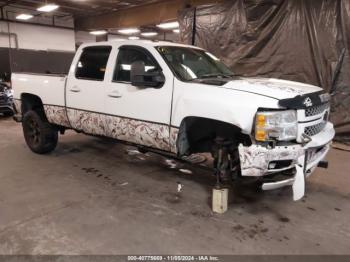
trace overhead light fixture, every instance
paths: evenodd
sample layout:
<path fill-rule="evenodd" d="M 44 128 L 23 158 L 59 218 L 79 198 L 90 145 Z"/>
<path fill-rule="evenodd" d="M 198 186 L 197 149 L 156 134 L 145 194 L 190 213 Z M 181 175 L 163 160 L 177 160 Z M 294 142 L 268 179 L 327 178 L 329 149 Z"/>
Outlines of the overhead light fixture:
<path fill-rule="evenodd" d="M 133 34 L 138 33 L 141 31 L 137 28 L 125 28 L 127 29 L 122 29 L 118 30 L 119 33 L 124 34 Z"/>
<path fill-rule="evenodd" d="M 105 30 L 99 30 L 95 31 L 91 31 L 90 34 L 95 35 L 102 35 L 107 34 L 107 31 Z"/>
<path fill-rule="evenodd" d="M 15 19 L 20 20 L 28 20 L 34 17 L 32 16 L 34 15 L 26 14 L 21 14 L 15 17 L 17 18 Z"/>
<path fill-rule="evenodd" d="M 51 12 L 57 9 L 59 6 L 55 4 L 47 4 L 43 6 L 38 8 L 37 11 L 44 12 Z"/>
<path fill-rule="evenodd" d="M 140 38 L 136 36 L 132 36 L 127 38 L 130 40 L 139 40 Z"/>
<path fill-rule="evenodd" d="M 157 27 L 164 29 L 174 29 L 179 27 L 179 23 L 177 22 L 168 22 L 166 23 L 162 23 L 157 25 Z"/>
<path fill-rule="evenodd" d="M 150 37 L 158 35 L 158 33 L 156 32 L 145 32 L 141 33 L 141 35 L 146 37 Z"/>
<path fill-rule="evenodd" d="M 180 33 L 180 29 L 174 29 L 173 32 L 177 34 L 179 34 Z"/>

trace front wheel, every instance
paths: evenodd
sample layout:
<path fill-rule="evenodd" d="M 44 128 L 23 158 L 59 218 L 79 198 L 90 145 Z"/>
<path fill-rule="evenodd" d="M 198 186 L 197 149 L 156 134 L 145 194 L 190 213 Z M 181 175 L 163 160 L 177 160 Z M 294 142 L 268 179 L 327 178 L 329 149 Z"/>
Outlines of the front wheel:
<path fill-rule="evenodd" d="M 22 124 L 24 136 L 26 142 L 29 148 L 34 152 L 38 154 L 43 154 L 48 153 L 52 151 L 56 148 L 58 140 L 58 131 L 54 129 L 52 125 L 46 120 L 44 116 L 40 116 L 37 111 L 28 111 L 23 118 Z"/>

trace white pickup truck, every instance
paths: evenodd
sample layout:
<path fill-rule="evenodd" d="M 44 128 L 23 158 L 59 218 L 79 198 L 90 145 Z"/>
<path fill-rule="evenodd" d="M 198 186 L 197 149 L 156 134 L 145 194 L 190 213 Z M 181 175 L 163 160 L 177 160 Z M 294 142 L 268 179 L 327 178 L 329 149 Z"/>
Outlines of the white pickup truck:
<path fill-rule="evenodd" d="M 278 79 L 246 78 L 235 76 L 220 60 L 210 53 L 200 48 L 166 42 L 126 40 L 94 43 L 82 45 L 78 50 L 71 66 L 68 76 L 58 75 L 12 74 L 16 115 L 15 119 L 22 122 L 25 140 L 31 150 L 40 154 L 47 153 L 55 149 L 58 139 L 58 133 L 64 134 L 65 129 L 71 129 L 91 135 L 104 136 L 133 144 L 145 151 L 154 151 L 180 157 L 203 152 L 210 152 L 214 158 L 214 167 L 218 180 L 241 179 L 248 177 L 260 178 L 264 191 L 285 186 L 292 186 L 294 200 L 302 199 L 305 189 L 305 178 L 312 173 L 317 166 L 325 167 L 328 163 L 323 160 L 327 153 L 335 133 L 333 126 L 328 120 L 330 107 L 330 96 L 318 87 L 306 84 Z"/>

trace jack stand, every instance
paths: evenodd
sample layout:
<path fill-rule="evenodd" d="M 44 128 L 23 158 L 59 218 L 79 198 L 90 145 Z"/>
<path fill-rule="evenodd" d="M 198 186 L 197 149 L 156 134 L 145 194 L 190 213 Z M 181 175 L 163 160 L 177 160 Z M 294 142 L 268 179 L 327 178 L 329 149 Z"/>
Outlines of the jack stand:
<path fill-rule="evenodd" d="M 216 213 L 222 214 L 226 212 L 228 208 L 228 188 L 224 188 L 221 183 L 220 178 L 220 172 L 218 169 L 216 172 L 216 177 L 217 179 L 216 184 L 212 191 L 212 211 Z"/>
<path fill-rule="evenodd" d="M 212 195 L 212 211 L 216 213 L 222 214 L 226 212 L 228 208 L 228 188 L 218 187 L 217 185 L 213 188 Z"/>
<path fill-rule="evenodd" d="M 223 187 L 222 184 L 223 173 L 227 166 L 227 164 L 225 163 L 227 159 L 225 157 L 227 154 L 227 149 L 223 147 L 224 143 L 224 142 L 218 139 L 217 144 L 218 142 L 219 146 L 217 157 L 217 160 L 215 170 L 216 180 L 216 184 L 212 192 L 212 211 L 216 213 L 222 214 L 226 212 L 228 208 L 228 188 Z"/>

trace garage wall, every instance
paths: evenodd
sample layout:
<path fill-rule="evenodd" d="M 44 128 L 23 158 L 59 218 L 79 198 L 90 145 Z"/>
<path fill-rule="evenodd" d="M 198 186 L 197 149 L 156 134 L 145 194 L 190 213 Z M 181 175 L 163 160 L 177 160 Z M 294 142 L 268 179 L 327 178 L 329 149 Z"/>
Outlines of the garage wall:
<path fill-rule="evenodd" d="M 90 34 L 89 32 L 85 31 L 76 31 L 75 34 L 75 39 L 76 45 L 80 45 L 84 43 L 91 43 L 96 42 L 96 38 L 95 36 Z"/>
<path fill-rule="evenodd" d="M 17 39 L 16 35 L 12 34 L 7 34 L 9 33 L 0 30 L 0 47 L 4 47 L 8 48 L 10 44 L 11 44 L 12 47 L 17 47 Z M 8 41 L 11 41 L 11 43 L 10 42 Z M 10 36 L 10 39 L 9 38 Z"/>
<path fill-rule="evenodd" d="M 10 23 L 10 28 L 11 46 L 9 43 L 8 27 L 7 22 L 0 21 L 0 59 L 1 63 L 0 70 L 0 74 L 7 72 L 53 73 L 67 73 L 75 51 L 75 32 L 71 29 L 65 29 L 17 23 Z"/>
<path fill-rule="evenodd" d="M 9 72 L 12 70 L 10 70 L 9 53 L 7 48 L 1 48 L 0 46 L 0 77 L 1 79 L 1 75 L 5 72 Z"/>
<path fill-rule="evenodd" d="M 75 50 L 75 35 L 74 30 L 57 28 L 42 26 L 29 25 L 18 23 L 10 23 L 10 32 L 17 35 L 18 41 L 18 48 L 22 49 L 37 50 L 52 50 L 67 51 L 71 52 Z M 4 36 L 0 36 L 0 47 L 9 47 L 9 41 Z M 6 22 L 0 21 L 0 32 L 8 33 L 8 26 Z M 11 47 L 15 47 L 12 46 L 13 42 L 11 40 Z"/>
<path fill-rule="evenodd" d="M 180 35 L 175 33 L 159 33 L 159 35 L 150 38 L 144 37 L 143 36 L 138 34 L 137 36 L 141 38 L 140 39 L 150 40 L 167 41 L 176 42 L 180 42 Z M 108 40 L 127 39 L 128 39 L 128 36 L 126 35 L 108 34 Z"/>

